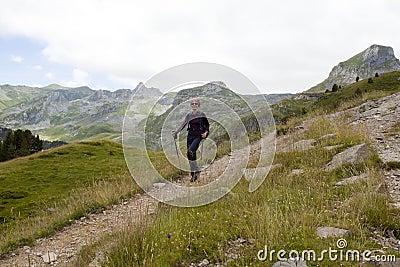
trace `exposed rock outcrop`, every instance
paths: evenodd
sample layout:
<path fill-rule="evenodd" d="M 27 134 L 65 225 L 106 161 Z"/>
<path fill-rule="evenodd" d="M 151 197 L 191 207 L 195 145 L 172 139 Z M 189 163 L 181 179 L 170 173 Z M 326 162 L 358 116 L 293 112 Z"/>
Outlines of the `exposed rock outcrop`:
<path fill-rule="evenodd" d="M 337 154 L 333 157 L 332 161 L 325 165 L 324 170 L 328 171 L 336 168 L 344 164 L 351 163 L 349 164 L 354 164 L 362 162 L 368 159 L 372 154 L 372 153 L 366 144 L 361 144 L 349 148 L 342 152 Z"/>
<path fill-rule="evenodd" d="M 327 89 L 331 90 L 334 84 L 345 85 L 355 82 L 357 77 L 361 79 L 372 77 L 377 73 L 383 73 L 398 70 L 400 70 L 400 61 L 396 58 L 392 47 L 377 45 L 376 44 L 371 46 L 362 52 L 339 64 L 332 69 L 327 79 L 307 91 L 312 92 L 323 92 Z"/>

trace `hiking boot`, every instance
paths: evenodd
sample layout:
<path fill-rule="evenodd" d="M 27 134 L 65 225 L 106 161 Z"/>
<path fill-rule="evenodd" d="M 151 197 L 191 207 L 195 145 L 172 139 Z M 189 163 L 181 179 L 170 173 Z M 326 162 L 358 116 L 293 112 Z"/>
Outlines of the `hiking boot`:
<path fill-rule="evenodd" d="M 194 182 L 196 180 L 195 177 L 195 172 L 191 172 L 191 177 L 190 182 Z"/>
<path fill-rule="evenodd" d="M 194 182 L 200 177 L 200 172 L 198 171 L 199 172 L 194 172 L 194 174 L 191 180 L 189 181 Z"/>

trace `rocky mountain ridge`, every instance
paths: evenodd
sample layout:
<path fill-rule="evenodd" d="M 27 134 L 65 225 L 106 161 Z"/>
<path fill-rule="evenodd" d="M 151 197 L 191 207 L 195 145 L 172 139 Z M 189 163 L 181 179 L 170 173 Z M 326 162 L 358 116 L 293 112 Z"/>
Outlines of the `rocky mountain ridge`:
<path fill-rule="evenodd" d="M 134 94 L 138 87 L 144 87 L 141 82 L 136 89 L 120 89 L 112 92 L 105 90 L 93 90 L 88 87 L 68 88 L 56 85 L 51 85 L 43 88 L 21 87 L 15 87 L 8 85 L 1 85 L 3 109 L 0 115 L 0 120 L 3 127 L 15 129 L 18 128 L 27 128 L 51 140 L 58 139 L 66 141 L 79 140 L 92 137 L 101 134 L 106 138 L 118 140 L 120 136 L 122 121 L 127 104 Z M 142 92 L 146 99 L 157 98 L 162 95 L 158 89 L 152 88 L 145 88 Z M 7 106 L 10 102 L 14 105 Z"/>
<path fill-rule="evenodd" d="M 155 88 L 146 88 L 142 82 L 134 89 L 120 89 L 115 91 L 101 90 L 94 90 L 88 87 L 69 88 L 54 84 L 42 88 L 23 86 L 0 85 L 0 126 L 13 129 L 22 128 L 27 128 L 49 140 L 78 141 L 78 140 L 98 138 L 120 141 L 123 119 L 129 102 L 134 94 L 137 107 L 133 110 L 141 120 L 146 114 L 147 106 L 156 101 L 158 106 L 155 115 L 160 115 L 169 108 L 192 96 L 192 91 L 183 90 L 180 94 L 175 93 L 167 94 L 159 99 L 162 95 L 161 91 Z M 268 102 L 272 103 L 291 96 L 290 94 L 273 94 L 275 95 L 242 96 L 248 101 L 259 101 L 265 98 Z M 222 93 L 218 86 L 219 82 L 212 85 L 206 85 L 206 92 L 216 98 Z M 145 90 L 137 90 L 141 87 Z"/>
<path fill-rule="evenodd" d="M 327 89 L 331 90 L 334 84 L 344 86 L 356 81 L 356 78 L 363 79 L 373 77 L 376 72 L 377 74 L 398 70 L 400 70 L 400 61 L 396 58 L 392 47 L 378 45 L 374 44 L 365 50 L 345 61 L 341 62 L 332 69 L 327 79 L 306 91 L 309 92 L 323 92 Z"/>

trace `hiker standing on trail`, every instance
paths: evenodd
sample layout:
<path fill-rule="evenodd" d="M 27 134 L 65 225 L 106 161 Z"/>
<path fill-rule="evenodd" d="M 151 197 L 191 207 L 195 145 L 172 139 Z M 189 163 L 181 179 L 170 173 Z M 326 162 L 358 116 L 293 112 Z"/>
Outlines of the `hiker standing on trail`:
<path fill-rule="evenodd" d="M 189 161 L 191 173 L 191 182 L 195 181 L 199 178 L 200 174 L 200 170 L 197 165 L 196 159 L 196 153 L 201 141 L 207 137 L 209 133 L 209 123 L 207 118 L 204 112 L 199 111 L 200 104 L 200 100 L 196 98 L 191 100 L 190 105 L 192 109 L 192 112 L 187 114 L 182 124 L 177 130 L 172 132 L 174 139 L 176 139 L 179 132 L 188 124 L 188 128 L 187 143 L 187 157 Z"/>

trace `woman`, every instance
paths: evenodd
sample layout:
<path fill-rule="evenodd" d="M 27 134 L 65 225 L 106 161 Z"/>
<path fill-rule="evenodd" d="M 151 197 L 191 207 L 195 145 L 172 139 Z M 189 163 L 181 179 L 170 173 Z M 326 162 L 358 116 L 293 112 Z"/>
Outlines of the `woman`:
<path fill-rule="evenodd" d="M 200 171 L 197 165 L 196 159 L 196 153 L 200 143 L 204 139 L 208 137 L 209 131 L 209 123 L 207 118 L 204 113 L 199 111 L 200 103 L 199 99 L 192 99 L 190 103 L 191 109 L 192 107 L 192 112 L 187 114 L 182 124 L 177 130 L 172 132 L 174 139 L 176 139 L 179 132 L 188 124 L 187 149 L 187 157 L 189 161 L 191 173 L 191 182 L 196 181 L 199 177 Z"/>

